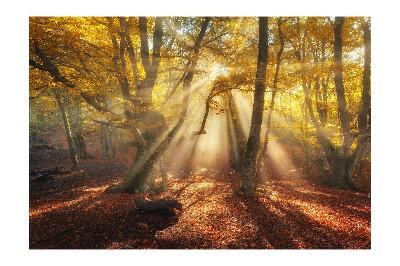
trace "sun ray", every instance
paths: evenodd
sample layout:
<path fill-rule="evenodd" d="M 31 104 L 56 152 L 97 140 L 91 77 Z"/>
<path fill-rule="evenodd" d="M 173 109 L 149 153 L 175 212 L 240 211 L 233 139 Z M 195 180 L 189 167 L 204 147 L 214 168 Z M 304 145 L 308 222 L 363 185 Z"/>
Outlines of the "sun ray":
<path fill-rule="evenodd" d="M 232 92 L 233 100 L 237 107 L 239 117 L 239 121 L 242 129 L 246 137 L 247 138 L 249 134 L 251 118 L 251 106 L 249 100 L 248 100 L 243 96 L 241 92 L 234 90 Z"/>

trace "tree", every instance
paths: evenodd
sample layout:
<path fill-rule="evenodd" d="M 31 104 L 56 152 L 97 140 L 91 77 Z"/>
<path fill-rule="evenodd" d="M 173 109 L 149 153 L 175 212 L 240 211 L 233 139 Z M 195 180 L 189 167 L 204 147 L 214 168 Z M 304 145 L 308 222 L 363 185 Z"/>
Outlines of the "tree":
<path fill-rule="evenodd" d="M 65 107 L 60 95 L 60 92 L 56 89 L 55 91 L 54 89 L 55 98 L 57 102 L 60 112 L 61 113 L 67 138 L 70 154 L 72 166 L 72 169 L 77 169 L 79 161 L 78 160 L 78 153 L 76 149 L 76 144 L 74 143 L 74 139 L 71 132 L 71 128 L 69 120 L 66 112 Z"/>
<path fill-rule="evenodd" d="M 152 144 L 146 154 L 142 157 L 136 160 L 130 169 L 126 180 L 121 184 L 116 187 L 109 188 L 109 191 L 114 192 L 124 191 L 129 192 L 134 192 L 143 190 L 145 185 L 154 165 L 160 158 L 165 151 L 171 141 L 183 124 L 187 113 L 191 86 L 199 55 L 202 42 L 204 38 L 210 22 L 210 18 L 206 17 L 203 22 L 199 33 L 196 39 L 193 49 L 193 56 L 189 62 L 187 72 L 185 72 L 183 82 L 183 88 L 186 92 L 183 101 L 183 105 L 180 117 L 177 123 L 170 131 L 166 133 L 165 137 L 158 141 Z"/>
<path fill-rule="evenodd" d="M 259 17 L 259 40 L 258 49 L 257 68 L 255 86 L 253 109 L 251 120 L 250 133 L 247 142 L 242 171 L 243 178 L 240 190 L 247 195 L 251 195 L 255 193 L 258 169 L 257 168 L 257 161 L 259 152 L 261 127 L 263 117 L 266 71 L 268 56 L 268 17 Z"/>
<path fill-rule="evenodd" d="M 342 146 L 340 150 L 332 157 L 333 163 L 333 174 L 337 177 L 336 184 L 340 186 L 352 186 L 351 180 L 349 180 L 348 171 L 348 155 L 353 141 L 350 130 L 350 123 L 347 110 L 347 105 L 344 91 L 343 76 L 342 49 L 342 34 L 343 26 L 345 19 L 344 17 L 335 17 L 334 34 L 334 47 L 335 69 L 335 73 L 334 77 L 336 93 L 338 105 L 338 110 L 341 127 L 343 138 Z"/>
<path fill-rule="evenodd" d="M 370 145 L 371 137 L 370 133 L 371 127 L 371 78 L 370 80 L 371 72 L 371 30 L 370 19 L 368 18 L 363 21 L 363 31 L 364 53 L 364 58 L 363 75 L 362 86 L 361 105 L 360 110 L 358 116 L 358 122 L 359 136 L 357 141 L 357 145 L 354 152 L 353 157 L 353 163 L 348 170 L 349 171 L 348 175 L 352 177 L 360 162 L 368 152 L 370 149 Z"/>
<path fill-rule="evenodd" d="M 282 26 L 283 20 L 280 16 L 278 19 L 278 28 L 279 50 L 277 54 L 277 60 L 276 67 L 274 75 L 272 93 L 270 105 L 267 117 L 266 126 L 266 130 L 264 140 L 261 151 L 261 153 L 258 157 L 257 165 L 257 169 L 260 170 L 261 166 L 261 162 L 265 155 L 267 150 L 269 140 L 269 136 L 271 131 L 271 125 L 272 115 L 274 108 L 275 103 L 275 99 L 278 88 L 278 84 L 279 74 L 282 57 L 282 56 L 284 49 L 284 38 L 282 30 Z"/>
<path fill-rule="evenodd" d="M 352 145 L 355 139 L 350 120 L 345 88 L 344 83 L 344 77 L 343 73 L 345 68 L 343 61 L 343 29 L 347 19 L 340 17 L 336 17 L 333 26 L 333 61 L 331 69 L 334 75 L 334 94 L 336 98 L 337 110 L 341 139 L 340 145 L 336 145 L 333 140 L 329 136 L 324 127 L 326 120 L 321 115 L 319 120 L 314 112 L 312 97 L 313 81 L 315 81 L 315 87 L 317 91 L 319 87 L 318 77 L 316 80 L 316 74 L 311 71 L 307 65 L 307 52 L 306 33 L 302 37 L 300 33 L 300 23 L 298 17 L 296 23 L 298 38 L 295 54 L 301 66 L 301 77 L 306 109 L 312 124 L 316 131 L 316 137 L 324 155 L 324 160 L 326 167 L 319 168 L 328 175 L 327 184 L 334 186 L 349 188 L 354 188 L 353 172 L 356 154 L 359 152 L 359 148 L 366 144 L 359 145 L 356 149 L 352 149 Z M 368 62 L 368 45 L 366 45 L 365 56 L 365 62 Z M 368 70 L 366 72 L 364 67 L 364 75 L 370 76 Z M 308 45 L 313 44 L 310 39 Z M 318 62 L 314 60 L 316 67 Z M 361 135 L 356 136 L 359 140 Z M 325 35 L 322 40 L 325 42 Z M 317 111 L 318 109 L 318 101 L 317 103 Z"/>
<path fill-rule="evenodd" d="M 136 153 L 124 182 L 109 191 L 143 191 L 151 187 L 153 172 L 173 138 L 186 138 L 184 145 L 193 146 L 191 153 L 195 154 L 200 137 L 213 126 L 206 127 L 207 119 L 224 120 L 224 125 L 215 128 L 228 128 L 225 136 L 231 168 L 243 175 L 242 190 L 249 195 L 254 193 L 262 160 L 268 148 L 273 155 L 275 145 L 269 145 L 272 133 L 277 144 L 290 145 L 291 154 L 304 168 L 317 166 L 329 185 L 353 188 L 353 179 L 368 154 L 370 138 L 370 19 L 353 17 L 332 19 L 325 17 L 250 18 L 136 17 L 31 17 L 30 22 L 29 50 L 30 80 L 30 101 L 35 103 L 30 108 L 31 128 L 36 130 L 48 123 L 60 126 L 60 115 L 55 113 L 54 95 L 49 93 L 57 89 L 70 125 L 71 136 L 78 156 L 84 157 L 86 144 L 84 137 L 90 138 L 89 132 L 96 131 L 102 138 L 103 152 L 112 158 L 119 148 L 113 146 L 112 135 L 117 136 L 120 144 L 133 145 Z M 205 112 L 198 115 L 194 107 L 205 104 Z M 167 183 L 167 175 L 161 174 L 165 188 Z M 259 23 L 269 21 L 269 30 Z M 194 145 L 189 143 L 192 138 L 197 138 Z M 272 70 L 271 75 L 266 75 L 267 68 Z M 298 155 L 298 148 L 304 154 Z M 263 110 L 267 116 L 263 120 Z M 193 135 L 194 128 L 199 130 Z"/>

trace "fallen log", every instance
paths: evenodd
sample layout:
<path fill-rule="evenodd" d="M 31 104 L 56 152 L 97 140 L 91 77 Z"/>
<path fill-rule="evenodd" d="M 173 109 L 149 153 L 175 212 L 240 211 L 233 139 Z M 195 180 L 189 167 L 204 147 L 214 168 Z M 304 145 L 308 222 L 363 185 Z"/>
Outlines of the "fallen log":
<path fill-rule="evenodd" d="M 30 178 L 32 181 L 41 182 L 53 179 L 54 176 L 63 174 L 70 173 L 67 171 L 63 171 L 58 168 L 54 168 L 56 169 L 41 170 L 31 171 L 29 173 Z"/>
<path fill-rule="evenodd" d="M 137 198 L 135 201 L 136 209 L 140 212 L 145 213 L 152 212 L 169 213 L 173 213 L 175 209 L 176 210 L 181 211 L 182 209 L 182 204 L 178 201 L 174 199 L 166 199 L 150 200 L 142 198 Z"/>

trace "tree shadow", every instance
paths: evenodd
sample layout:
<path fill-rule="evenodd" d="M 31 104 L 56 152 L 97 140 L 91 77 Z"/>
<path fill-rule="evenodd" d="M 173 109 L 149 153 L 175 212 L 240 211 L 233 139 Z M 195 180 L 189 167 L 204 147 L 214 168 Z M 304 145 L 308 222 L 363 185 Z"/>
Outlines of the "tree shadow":
<path fill-rule="evenodd" d="M 311 248 L 322 249 L 341 249 L 350 247 L 350 243 L 354 236 L 334 229 L 321 224 L 317 221 L 313 220 L 298 207 L 294 205 L 286 206 L 271 199 L 265 199 L 264 197 L 262 202 L 259 198 L 246 198 L 238 196 L 233 199 L 244 206 L 243 210 L 255 224 L 256 228 L 256 232 L 250 238 L 242 240 L 241 242 L 230 245 L 230 248 L 263 248 L 286 249 Z M 370 239 L 357 239 L 364 242 L 365 246 L 360 248 L 366 248 L 370 247 Z"/>
<path fill-rule="evenodd" d="M 279 186 L 284 189 L 285 193 L 290 194 L 292 197 L 300 199 L 310 203 L 314 203 L 324 207 L 328 207 L 333 209 L 342 211 L 347 215 L 352 216 L 357 218 L 361 218 L 370 220 L 371 218 L 370 212 L 366 209 L 365 211 L 357 209 L 365 206 L 370 204 L 370 198 L 365 194 L 357 194 L 351 191 L 334 190 L 335 194 L 328 188 L 322 188 L 318 191 L 312 191 L 312 190 L 308 192 L 302 191 L 295 187 L 283 183 Z M 322 189 L 323 193 L 320 193 Z"/>
<path fill-rule="evenodd" d="M 30 248 L 63 249 L 104 249 L 109 248 L 116 244 L 120 244 L 118 248 L 133 248 L 137 249 L 157 247 L 148 244 L 157 242 L 155 235 L 159 231 L 164 230 L 176 224 L 179 219 L 179 214 L 172 212 L 139 213 L 134 208 L 125 215 L 118 215 L 102 216 L 103 219 L 100 220 L 91 213 L 82 212 L 81 215 L 86 217 L 83 222 L 80 218 L 74 218 L 73 227 L 66 223 L 62 231 L 46 236 L 43 240 L 30 243 Z"/>
<path fill-rule="evenodd" d="M 213 244 L 212 240 L 200 236 L 192 237 L 189 239 L 183 236 L 177 236 L 179 237 L 175 237 L 172 239 L 158 239 L 157 248 L 162 249 L 209 249 L 211 248 Z"/>

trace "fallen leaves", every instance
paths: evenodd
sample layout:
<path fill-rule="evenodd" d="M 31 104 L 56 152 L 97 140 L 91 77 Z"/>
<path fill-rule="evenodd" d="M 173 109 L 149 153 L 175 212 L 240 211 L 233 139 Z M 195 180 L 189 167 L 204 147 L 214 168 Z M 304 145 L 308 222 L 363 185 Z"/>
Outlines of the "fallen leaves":
<path fill-rule="evenodd" d="M 220 172 L 210 174 L 206 171 L 193 175 L 185 179 L 170 177 L 169 191 L 158 194 L 147 194 L 152 199 L 169 197 L 176 198 L 183 206 L 183 211 L 179 214 L 167 216 L 158 213 L 140 214 L 134 209 L 135 195 L 123 193 L 119 194 L 104 194 L 106 186 L 119 181 L 126 170 L 117 165 L 109 165 L 99 170 L 94 166 L 90 170 L 63 178 L 56 178 L 45 184 L 32 183 L 30 189 L 30 248 L 108 248 L 112 249 L 133 248 L 315 248 L 370 248 L 371 243 L 370 218 L 370 199 L 367 194 L 319 187 L 297 179 L 271 181 L 260 185 L 257 198 L 244 198 L 233 193 L 237 186 L 237 176 Z"/>

